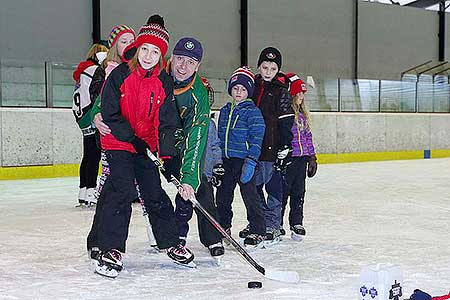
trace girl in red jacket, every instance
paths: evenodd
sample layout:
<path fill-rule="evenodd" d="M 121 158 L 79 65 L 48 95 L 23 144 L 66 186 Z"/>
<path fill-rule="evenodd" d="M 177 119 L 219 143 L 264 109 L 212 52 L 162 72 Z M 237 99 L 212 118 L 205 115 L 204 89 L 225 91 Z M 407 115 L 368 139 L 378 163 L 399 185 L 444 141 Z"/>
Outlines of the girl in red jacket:
<path fill-rule="evenodd" d="M 146 151 L 158 152 L 161 158 L 168 159 L 176 154 L 175 142 L 176 118 L 176 108 L 173 96 L 173 81 L 162 67 L 162 61 L 168 47 L 169 35 L 165 28 L 163 18 L 156 14 L 141 28 L 134 44 L 135 54 L 128 63 L 122 63 L 113 70 L 106 81 L 102 96 L 102 112 L 103 120 L 112 132 L 100 138 L 110 169 L 110 174 L 101 192 L 95 215 L 98 223 L 97 241 L 98 253 L 91 255 L 95 262 L 95 273 L 110 277 L 116 277 L 123 268 L 121 253 L 125 253 L 125 246 L 131 214 L 131 201 L 137 197 L 134 181 L 135 177 L 140 187 L 140 191 L 151 220 L 155 236 L 159 249 L 166 249 L 167 255 L 178 263 L 187 264 L 193 260 L 194 254 L 180 243 L 174 216 L 174 209 L 168 196 L 162 188 L 158 168 L 146 155 Z"/>

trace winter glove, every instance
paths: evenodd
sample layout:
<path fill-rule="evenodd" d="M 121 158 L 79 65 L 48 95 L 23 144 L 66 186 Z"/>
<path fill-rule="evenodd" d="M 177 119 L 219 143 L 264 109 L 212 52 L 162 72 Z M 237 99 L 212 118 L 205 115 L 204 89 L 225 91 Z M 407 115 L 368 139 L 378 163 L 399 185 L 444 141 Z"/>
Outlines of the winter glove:
<path fill-rule="evenodd" d="M 180 170 L 179 160 L 175 157 L 164 161 L 163 164 L 164 168 L 164 172 L 161 168 L 161 172 L 162 174 L 169 183 L 172 182 L 172 175 L 176 178 L 178 179 L 179 175 L 179 168 Z"/>
<path fill-rule="evenodd" d="M 225 174 L 225 170 L 222 163 L 217 163 L 213 168 L 212 173 L 212 177 L 211 182 L 213 186 L 218 187 L 220 186 L 223 180 L 224 174 Z"/>
<path fill-rule="evenodd" d="M 292 164 L 292 150 L 289 146 L 285 145 L 279 149 L 277 153 L 277 157 L 274 164 L 274 168 L 278 171 L 282 171 L 286 169 L 288 165 Z"/>
<path fill-rule="evenodd" d="M 247 157 L 244 162 L 243 167 L 242 165 L 242 170 L 240 178 L 240 181 L 244 184 L 249 183 L 252 178 L 255 172 L 256 164 L 257 166 L 257 161 Z"/>
<path fill-rule="evenodd" d="M 146 154 L 146 150 L 150 148 L 149 147 L 147 143 L 141 139 L 136 136 L 134 136 L 132 140 L 130 142 L 133 146 L 138 154 Z"/>
<path fill-rule="evenodd" d="M 432 300 L 432 298 L 429 294 L 418 289 L 415 289 L 413 294 L 411 295 L 409 299 L 414 300 Z"/>
<path fill-rule="evenodd" d="M 317 170 L 317 159 L 315 155 L 311 155 L 310 157 L 309 155 L 308 161 L 307 176 L 310 178 L 314 176 L 316 174 Z"/>

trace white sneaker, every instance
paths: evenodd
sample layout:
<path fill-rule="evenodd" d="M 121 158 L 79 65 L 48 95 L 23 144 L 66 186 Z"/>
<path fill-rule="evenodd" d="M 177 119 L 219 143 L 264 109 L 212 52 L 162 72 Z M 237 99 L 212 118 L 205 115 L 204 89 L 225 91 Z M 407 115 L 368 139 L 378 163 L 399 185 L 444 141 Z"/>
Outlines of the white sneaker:
<path fill-rule="evenodd" d="M 87 205 L 91 206 L 95 206 L 97 203 L 97 194 L 95 188 L 90 188 L 86 190 L 86 196 L 85 201 Z"/>

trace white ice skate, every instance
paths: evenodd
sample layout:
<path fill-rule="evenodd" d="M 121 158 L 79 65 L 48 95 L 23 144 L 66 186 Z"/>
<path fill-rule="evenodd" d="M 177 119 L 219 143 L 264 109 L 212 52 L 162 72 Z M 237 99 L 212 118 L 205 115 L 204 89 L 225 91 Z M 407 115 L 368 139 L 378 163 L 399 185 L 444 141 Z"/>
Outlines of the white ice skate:
<path fill-rule="evenodd" d="M 176 246 L 171 247 L 166 250 L 167 255 L 177 264 L 184 267 L 191 268 L 195 268 L 198 266 L 193 262 L 194 256 L 194 254 L 186 247 L 180 243 Z"/>
<path fill-rule="evenodd" d="M 95 273 L 106 277 L 113 278 L 117 277 L 123 268 L 122 259 L 122 255 L 118 250 L 112 249 L 112 250 L 97 256 L 97 264 L 95 268 Z"/>

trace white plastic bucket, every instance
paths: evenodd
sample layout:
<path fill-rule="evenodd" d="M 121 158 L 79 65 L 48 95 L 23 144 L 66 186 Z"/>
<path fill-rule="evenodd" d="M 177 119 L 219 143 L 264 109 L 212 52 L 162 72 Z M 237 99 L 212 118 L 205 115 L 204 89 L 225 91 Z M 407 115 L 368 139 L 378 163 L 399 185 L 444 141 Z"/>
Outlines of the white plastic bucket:
<path fill-rule="evenodd" d="M 358 291 L 358 300 L 399 300 L 403 299 L 403 276 L 401 268 L 397 265 L 389 264 L 378 264 L 372 265 L 363 268 L 360 275 L 360 283 Z"/>

